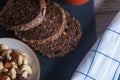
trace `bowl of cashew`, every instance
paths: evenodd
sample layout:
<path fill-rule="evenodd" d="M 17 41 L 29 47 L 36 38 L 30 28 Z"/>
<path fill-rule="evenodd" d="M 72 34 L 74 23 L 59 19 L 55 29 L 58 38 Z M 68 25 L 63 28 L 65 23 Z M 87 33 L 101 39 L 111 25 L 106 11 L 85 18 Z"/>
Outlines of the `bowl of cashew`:
<path fill-rule="evenodd" d="M 24 43 L 16 39 L 10 38 L 0 38 L 0 80 L 39 80 L 40 78 L 40 64 L 35 52 L 29 47 Z"/>

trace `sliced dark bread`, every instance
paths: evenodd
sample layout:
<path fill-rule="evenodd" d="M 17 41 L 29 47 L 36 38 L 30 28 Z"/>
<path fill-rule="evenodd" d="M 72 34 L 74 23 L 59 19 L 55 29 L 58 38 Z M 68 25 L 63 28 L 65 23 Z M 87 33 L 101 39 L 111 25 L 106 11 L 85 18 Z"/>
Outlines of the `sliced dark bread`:
<path fill-rule="evenodd" d="M 32 47 L 37 51 L 39 51 L 44 55 L 48 56 L 50 58 L 62 57 L 74 50 L 78 43 L 82 34 L 81 30 L 80 29 L 80 23 L 74 18 L 69 16 L 67 19 L 67 25 L 65 27 L 64 32 L 60 35 L 58 39 L 53 42 L 51 42 L 43 44 L 37 43 L 39 42 L 33 43 L 27 43 Z"/>
<path fill-rule="evenodd" d="M 62 57 L 64 56 L 73 50 L 74 50 L 78 43 L 81 37 L 82 33 L 80 28 L 80 24 L 75 18 L 68 16 L 68 14 L 66 14 L 67 16 L 67 23 L 64 27 L 64 30 L 61 35 L 59 35 L 58 39 L 57 39 L 53 41 L 47 42 L 43 44 L 42 45 L 40 41 L 32 42 L 27 42 L 27 41 L 25 42 L 29 45 L 35 50 L 40 52 L 44 55 L 48 56 L 50 58 Z"/>
<path fill-rule="evenodd" d="M 39 0 L 41 1 L 37 0 L 8 0 L 6 3 L 6 4 L 2 10 L 0 12 L 0 25 L 4 26 L 2 27 L 7 29 L 10 30 L 19 30 L 23 31 L 27 30 L 31 28 L 33 28 L 39 25 L 43 20 L 45 13 L 46 6 L 44 0 Z"/>
<path fill-rule="evenodd" d="M 55 40 L 58 39 L 59 35 L 61 35 L 64 30 L 64 28 L 66 24 L 66 16 L 64 10 L 56 3 L 49 3 L 48 5 L 47 3 L 46 15 L 43 22 L 38 26 L 32 29 L 30 29 L 26 31 L 16 31 L 15 33 L 18 37 L 26 42 L 30 42 L 31 44 L 31 42 L 35 43 L 36 42 L 40 42 L 42 44 L 43 42 L 43 44 L 47 42 L 47 43 Z"/>

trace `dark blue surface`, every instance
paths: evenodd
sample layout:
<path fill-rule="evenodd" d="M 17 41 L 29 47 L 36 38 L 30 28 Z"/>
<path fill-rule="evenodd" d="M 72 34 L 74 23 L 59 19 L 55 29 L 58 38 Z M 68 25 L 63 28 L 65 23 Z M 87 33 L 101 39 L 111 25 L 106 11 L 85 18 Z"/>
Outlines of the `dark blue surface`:
<path fill-rule="evenodd" d="M 53 0 L 60 4 L 63 8 L 69 12 L 71 16 L 73 16 L 79 20 L 81 24 L 83 34 L 81 40 L 80 40 L 78 45 L 75 50 L 66 56 L 61 58 L 50 59 L 45 56 L 43 56 L 38 52 L 36 52 L 40 61 L 41 69 L 41 75 L 40 79 L 43 80 L 70 80 L 70 79 L 72 76 L 78 65 L 84 57 L 88 51 L 95 41 L 96 39 L 95 21 L 94 13 L 93 0 L 90 0 L 90 2 L 84 5 L 78 6 L 72 6 L 64 3 L 57 0 Z M 5 37 L 15 37 L 13 32 L 5 31 L 7 30 L 0 29 L 0 36 Z M 0 1 L 4 1 L 2 0 L 0 0 Z M 1 2 L 0 4 L 1 6 Z"/>

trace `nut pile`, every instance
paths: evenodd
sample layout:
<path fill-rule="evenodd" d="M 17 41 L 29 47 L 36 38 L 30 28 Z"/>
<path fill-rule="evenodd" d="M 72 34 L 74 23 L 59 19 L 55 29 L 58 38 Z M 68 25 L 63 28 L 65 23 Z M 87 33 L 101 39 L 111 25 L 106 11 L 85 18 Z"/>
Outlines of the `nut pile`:
<path fill-rule="evenodd" d="M 29 67 L 28 62 L 25 56 L 24 57 L 24 52 L 19 51 L 17 50 L 13 50 L 9 49 L 7 45 L 4 44 L 0 44 L 0 80 L 27 80 L 30 75 L 32 74 L 32 70 L 30 66 Z"/>

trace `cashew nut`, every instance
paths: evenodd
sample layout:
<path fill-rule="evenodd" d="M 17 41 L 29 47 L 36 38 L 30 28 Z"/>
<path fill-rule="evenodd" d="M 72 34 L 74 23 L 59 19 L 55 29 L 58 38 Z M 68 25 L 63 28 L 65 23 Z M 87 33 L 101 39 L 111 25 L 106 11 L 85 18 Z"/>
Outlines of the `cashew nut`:
<path fill-rule="evenodd" d="M 18 68 L 18 67 L 15 62 L 11 62 L 12 67 L 16 69 Z"/>
<path fill-rule="evenodd" d="M 7 78 L 4 80 L 11 80 L 9 76 L 4 77 Z"/>
<path fill-rule="evenodd" d="M 3 63 L 1 61 L 0 64 L 0 70 L 4 69 Z"/>
<path fill-rule="evenodd" d="M 28 78 L 28 73 L 29 75 L 28 71 L 24 71 L 22 74 L 22 77 L 26 79 Z"/>
<path fill-rule="evenodd" d="M 15 79 L 16 77 L 16 71 L 13 67 L 10 71 L 10 75 L 12 79 Z"/>
<path fill-rule="evenodd" d="M 23 57 L 23 64 L 28 64 L 28 60 L 25 58 L 27 57 Z"/>
<path fill-rule="evenodd" d="M 22 59 L 23 61 L 22 55 L 19 55 L 18 60 L 18 65 L 22 65 Z"/>
<path fill-rule="evenodd" d="M 11 62 L 12 66 L 13 65 L 17 64 L 15 62 Z"/>
<path fill-rule="evenodd" d="M 28 71 L 29 74 L 32 74 L 32 70 L 30 66 L 28 65 L 23 65 L 21 69 L 21 72 Z"/>
<path fill-rule="evenodd" d="M 11 53 L 12 51 L 13 50 L 7 49 L 2 52 L 2 56 L 4 56 Z"/>
<path fill-rule="evenodd" d="M 2 71 L 4 72 L 8 72 L 8 69 L 3 69 Z"/>
<path fill-rule="evenodd" d="M 0 44 L 0 51 L 2 51 L 8 49 L 8 46 L 5 44 Z"/>

